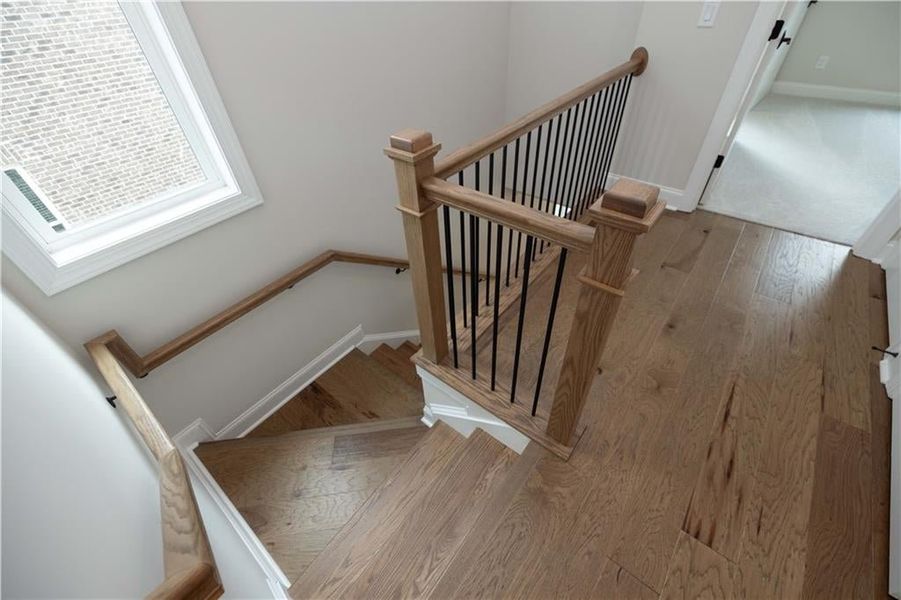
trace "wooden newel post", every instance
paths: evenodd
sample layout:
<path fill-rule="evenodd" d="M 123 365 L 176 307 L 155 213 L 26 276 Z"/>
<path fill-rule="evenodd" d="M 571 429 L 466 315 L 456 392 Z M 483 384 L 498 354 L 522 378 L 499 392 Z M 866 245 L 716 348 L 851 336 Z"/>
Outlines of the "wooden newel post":
<path fill-rule="evenodd" d="M 596 372 L 609 333 L 624 292 L 624 287 L 631 273 L 631 258 L 636 238 L 650 229 L 665 209 L 665 204 L 658 200 L 659 188 L 626 179 L 621 179 L 589 208 L 589 215 L 596 228 L 595 237 L 584 269 L 578 276 L 581 288 L 547 428 L 548 434 L 561 443 L 569 445 Z"/>
<path fill-rule="evenodd" d="M 416 130 L 404 130 L 390 136 L 390 146 L 384 150 L 385 154 L 394 161 L 399 198 L 398 210 L 402 212 L 405 237 L 421 339 L 423 356 L 432 362 L 439 363 L 446 357 L 448 351 L 442 265 L 437 210 L 437 204 L 427 199 L 420 188 L 420 182 L 434 174 L 434 157 L 440 149 L 440 144 L 434 144 L 430 132 Z"/>

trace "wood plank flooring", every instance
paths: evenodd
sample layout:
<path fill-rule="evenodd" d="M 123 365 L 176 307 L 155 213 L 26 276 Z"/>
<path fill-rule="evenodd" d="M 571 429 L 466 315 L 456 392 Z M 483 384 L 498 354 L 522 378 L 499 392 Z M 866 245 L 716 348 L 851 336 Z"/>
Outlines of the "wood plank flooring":
<path fill-rule="evenodd" d="M 641 271 L 629 286 L 582 418 L 586 430 L 568 463 L 530 445 L 527 464 L 499 465 L 466 444 L 444 438 L 441 454 L 418 486 L 404 477 L 400 489 L 381 487 L 373 508 L 357 512 L 361 525 L 345 528 L 344 538 L 330 544 L 291 590 L 293 597 L 576 598 L 831 598 L 886 597 L 890 405 L 880 384 L 871 345 L 886 344 L 884 283 L 877 266 L 851 256 L 845 247 L 701 211 L 689 215 L 667 214 L 657 228 L 638 242 L 634 265 Z M 575 285 L 565 280 L 555 335 L 567 331 Z M 528 296 L 545 309 L 553 277 L 538 280 Z M 501 340 L 508 345 L 519 308 L 512 308 L 501 323 Z M 546 311 L 527 312 L 527 331 L 542 331 Z M 470 473 L 450 455 L 467 452 L 478 466 Z M 523 363 L 525 396 L 536 378 Z M 502 484 L 490 484 L 495 467 L 507 471 Z M 566 279 L 580 267 L 578 256 L 570 255 Z M 550 358 L 545 381 L 551 382 L 559 363 Z M 480 340 L 478 369 L 486 369 L 484 345 Z M 460 478 L 460 492 L 442 478 Z M 472 494 L 482 486 L 493 486 L 494 492 Z M 427 521 L 433 512 L 442 515 L 440 524 Z"/>

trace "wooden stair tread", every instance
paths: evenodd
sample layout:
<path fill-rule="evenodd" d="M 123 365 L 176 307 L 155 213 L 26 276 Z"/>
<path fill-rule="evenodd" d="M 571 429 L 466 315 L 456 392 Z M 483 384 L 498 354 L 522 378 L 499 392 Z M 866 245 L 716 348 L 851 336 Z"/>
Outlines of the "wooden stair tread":
<path fill-rule="evenodd" d="M 393 419 L 386 419 L 341 425 L 289 431 L 278 435 L 259 437 L 249 437 L 201 443 L 195 451 L 211 454 L 215 449 L 224 453 L 233 448 L 250 447 L 268 447 L 274 445 L 278 446 L 288 444 L 299 443 L 303 440 L 313 440 L 321 438 L 333 438 L 338 435 L 347 434 L 361 434 L 389 430 L 417 427 L 421 425 L 421 416 L 410 416 Z"/>
<path fill-rule="evenodd" d="M 408 359 L 419 350 L 421 346 L 410 341 L 404 341 L 396 350 Z"/>
<path fill-rule="evenodd" d="M 447 457 L 440 469 L 433 470 L 427 478 L 401 468 L 398 478 L 382 487 L 410 487 L 406 479 L 419 479 L 418 489 L 410 488 L 409 500 L 401 511 L 396 507 L 387 507 L 390 514 L 354 525 L 347 536 L 357 541 L 353 546 L 344 546 L 343 551 L 328 549 L 321 557 L 332 566 L 332 573 L 318 584 L 303 578 L 291 591 L 295 597 L 405 597 L 425 595 L 436 585 L 484 510 L 493 504 L 495 491 L 500 488 L 519 457 L 482 430 L 476 430 L 470 437 L 446 453 Z M 377 530 L 370 529 L 374 520 Z M 367 506 L 366 513 L 374 509 Z"/>
<path fill-rule="evenodd" d="M 398 419 L 390 421 L 294 432 L 278 436 L 232 440 L 201 445 L 195 450 L 198 456 L 289 578 L 297 578 L 316 556 L 366 502 L 369 497 L 407 457 L 428 430 L 424 425 L 412 419 Z"/>
<path fill-rule="evenodd" d="M 373 358 L 355 348 L 249 433 L 247 437 L 262 437 L 282 434 L 290 431 L 350 424 L 368 421 L 421 415 L 424 403 L 421 388 L 412 386 L 402 377 Z"/>
<path fill-rule="evenodd" d="M 468 439 L 447 476 L 435 480 L 426 495 L 416 507 L 412 507 L 402 525 L 342 594 L 348 597 L 396 598 L 427 595 L 430 589 L 435 586 L 478 518 L 491 500 L 495 489 L 504 478 L 518 455 L 478 428 Z"/>
<path fill-rule="evenodd" d="M 414 365 L 406 354 L 406 351 L 401 351 L 386 344 L 382 344 L 369 355 L 384 367 L 391 371 L 417 390 L 421 389 L 421 382 Z"/>
<path fill-rule="evenodd" d="M 421 390 L 413 389 L 399 377 L 359 350 L 355 349 L 318 378 L 317 382 L 343 406 L 353 406 L 360 414 L 369 415 L 372 419 L 411 416 L 421 413 L 424 404 Z"/>
<path fill-rule="evenodd" d="M 369 557 L 367 551 L 370 543 L 378 543 L 398 527 L 408 508 L 421 497 L 428 483 L 440 475 L 467 440 L 443 423 L 438 422 L 420 440 L 406 459 L 370 497 L 345 526 L 333 539 L 326 549 L 321 552 L 289 590 L 290 595 L 295 598 L 325 597 L 319 590 L 340 584 L 342 574 L 350 567 L 365 564 Z"/>

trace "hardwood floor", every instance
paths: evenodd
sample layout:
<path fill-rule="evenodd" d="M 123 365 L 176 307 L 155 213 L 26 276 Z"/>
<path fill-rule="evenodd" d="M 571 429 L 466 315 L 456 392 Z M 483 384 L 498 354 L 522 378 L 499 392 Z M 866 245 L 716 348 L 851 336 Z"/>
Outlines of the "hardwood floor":
<path fill-rule="evenodd" d="M 630 283 L 582 419 L 586 430 L 567 463 L 531 444 L 522 458 L 500 457 L 486 439 L 455 440 L 444 428 L 427 433 L 421 444 L 432 456 L 414 454 L 313 562 L 291 591 L 293 597 L 363 597 L 696 598 L 829 598 L 886 597 L 888 510 L 888 433 L 891 406 L 880 384 L 871 345 L 886 344 L 884 285 L 879 267 L 851 256 L 844 247 L 701 211 L 689 215 L 667 214 L 657 228 L 639 242 L 634 260 L 640 274 Z M 566 280 L 554 336 L 568 330 L 574 284 Z M 529 295 L 537 307 L 546 304 L 553 277 L 538 280 Z M 500 330 L 507 342 L 517 309 L 510 309 Z M 566 273 L 578 272 L 579 258 L 571 255 Z M 524 364 L 526 394 L 535 380 Z M 546 382 L 553 381 L 555 365 L 550 360 Z"/>

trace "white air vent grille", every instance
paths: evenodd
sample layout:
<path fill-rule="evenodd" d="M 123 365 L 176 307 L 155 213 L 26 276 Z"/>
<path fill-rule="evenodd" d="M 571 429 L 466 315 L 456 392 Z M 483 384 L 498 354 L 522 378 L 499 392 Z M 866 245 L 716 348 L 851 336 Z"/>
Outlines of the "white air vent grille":
<path fill-rule="evenodd" d="M 65 224 L 61 220 L 38 195 L 29 183 L 25 180 L 17 169 L 13 168 L 4 169 L 4 173 L 23 196 L 46 223 L 51 226 L 53 230 L 59 233 L 66 230 Z"/>

